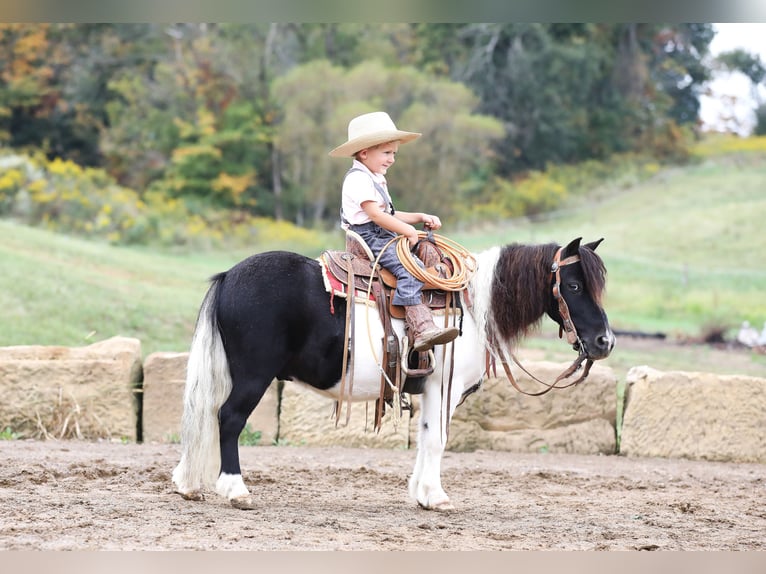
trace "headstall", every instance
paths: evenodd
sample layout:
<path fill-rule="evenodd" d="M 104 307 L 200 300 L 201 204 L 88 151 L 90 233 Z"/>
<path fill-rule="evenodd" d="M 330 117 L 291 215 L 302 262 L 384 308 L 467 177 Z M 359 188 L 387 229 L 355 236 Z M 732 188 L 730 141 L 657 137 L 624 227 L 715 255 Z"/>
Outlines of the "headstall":
<path fill-rule="evenodd" d="M 563 337 L 563 332 L 567 333 L 567 341 L 577 349 L 579 354 L 575 361 L 550 384 L 540 380 L 523 367 L 513 352 L 509 352 L 512 359 L 520 369 L 538 383 L 543 384 L 546 388 L 533 394 L 520 388 L 511 371 L 504 353 L 496 339 L 491 336 L 489 342 L 490 350 L 487 351 L 486 371 L 488 375 L 491 368 L 494 368 L 495 356 L 499 356 L 502 365 L 507 377 L 516 390 L 526 395 L 533 396 L 539 396 L 545 394 L 553 389 L 561 389 L 576 385 L 586 379 L 593 363 L 592 359 L 587 358 L 584 345 L 577 334 L 576 328 L 571 318 L 567 304 L 561 292 L 561 284 L 560 271 L 563 267 L 580 261 L 580 256 L 576 254 L 561 260 L 562 248 L 558 248 L 551 267 L 551 278 L 553 295 L 557 302 L 561 322 L 558 336 Z M 569 377 L 579 369 L 584 361 L 585 367 L 581 376 L 576 380 L 565 385 L 559 386 L 560 381 Z"/>

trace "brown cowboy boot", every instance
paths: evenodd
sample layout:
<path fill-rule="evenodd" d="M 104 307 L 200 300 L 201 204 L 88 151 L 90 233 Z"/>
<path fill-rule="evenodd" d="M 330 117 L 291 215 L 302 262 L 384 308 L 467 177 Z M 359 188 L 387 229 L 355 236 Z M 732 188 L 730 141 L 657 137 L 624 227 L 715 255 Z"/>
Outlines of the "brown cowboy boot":
<path fill-rule="evenodd" d="M 413 342 L 413 349 L 418 352 L 430 350 L 434 345 L 445 344 L 452 341 L 458 336 L 459 332 L 457 327 L 451 326 L 442 328 L 437 326 L 434 322 L 430 309 L 424 304 L 410 306 L 404 306 L 406 322 L 412 333 Z"/>

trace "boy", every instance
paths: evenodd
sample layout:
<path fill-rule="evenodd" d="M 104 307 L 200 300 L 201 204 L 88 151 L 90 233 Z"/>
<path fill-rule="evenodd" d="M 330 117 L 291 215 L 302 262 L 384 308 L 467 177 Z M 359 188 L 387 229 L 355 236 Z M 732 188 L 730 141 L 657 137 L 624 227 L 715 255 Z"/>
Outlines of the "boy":
<path fill-rule="evenodd" d="M 428 214 L 396 211 L 388 193 L 385 175 L 394 162 L 399 146 L 420 137 L 419 133 L 398 130 L 386 112 L 373 112 L 353 118 L 348 124 L 348 141 L 329 152 L 332 157 L 354 157 L 354 162 L 344 178 L 342 192 L 341 225 L 342 229 L 350 229 L 362 237 L 376 258 L 390 240 L 399 234 L 406 237 L 412 249 L 419 239 L 414 224 L 423 223 L 428 229 L 437 230 L 442 226 L 438 216 Z M 390 271 L 397 279 L 397 285 L 392 304 L 404 306 L 406 322 L 413 335 L 415 351 L 429 350 L 435 345 L 448 343 L 457 337 L 458 329 L 453 326 L 442 328 L 435 325 L 430 309 L 420 301 L 423 283 L 406 270 L 398 258 L 393 244 L 379 258 L 380 265 Z"/>

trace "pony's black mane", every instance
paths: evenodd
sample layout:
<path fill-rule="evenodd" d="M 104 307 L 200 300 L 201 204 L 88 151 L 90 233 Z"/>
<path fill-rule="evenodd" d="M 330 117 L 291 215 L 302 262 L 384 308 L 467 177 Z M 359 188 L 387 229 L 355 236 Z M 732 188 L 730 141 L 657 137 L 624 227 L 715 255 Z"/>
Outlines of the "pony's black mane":
<path fill-rule="evenodd" d="M 524 245 L 513 243 L 502 248 L 495 269 L 491 287 L 492 324 L 498 336 L 510 343 L 516 342 L 538 327 L 550 301 L 551 293 L 551 266 L 556 252 L 559 246 L 553 243 L 540 245 Z M 579 246 L 580 263 L 585 281 L 585 287 L 599 304 L 605 288 L 606 270 L 602 260 L 592 249 L 586 246 Z"/>

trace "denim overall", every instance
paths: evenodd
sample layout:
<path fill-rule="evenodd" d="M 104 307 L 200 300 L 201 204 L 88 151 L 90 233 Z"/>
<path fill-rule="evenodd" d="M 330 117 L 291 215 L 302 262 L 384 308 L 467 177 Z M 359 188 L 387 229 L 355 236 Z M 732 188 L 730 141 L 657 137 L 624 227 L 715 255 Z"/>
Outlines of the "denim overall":
<path fill-rule="evenodd" d="M 379 259 L 380 265 L 392 273 L 397 278 L 397 285 L 392 302 L 396 305 L 407 306 L 417 305 L 421 303 L 421 291 L 424 284 L 408 272 L 402 264 L 397 256 L 395 247 L 392 243 Z M 371 221 L 363 224 L 355 225 L 348 224 L 341 211 L 341 220 L 348 225 L 348 228 L 361 236 L 369 247 L 375 257 L 379 255 L 384 246 L 397 235 Z M 390 210 L 389 214 L 394 215 L 395 211 L 390 197 L 384 188 L 373 180 L 374 186 Z M 355 171 L 364 171 L 357 168 L 351 168 L 346 174 L 346 176 Z M 413 254 L 413 257 L 422 268 L 422 263 Z"/>

